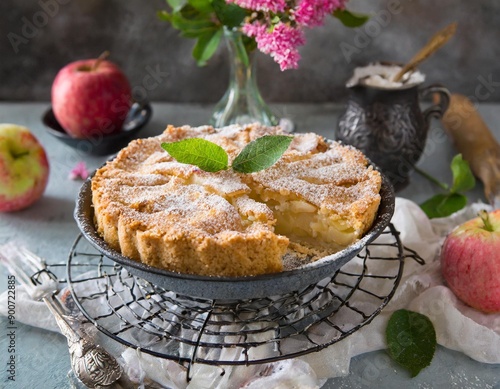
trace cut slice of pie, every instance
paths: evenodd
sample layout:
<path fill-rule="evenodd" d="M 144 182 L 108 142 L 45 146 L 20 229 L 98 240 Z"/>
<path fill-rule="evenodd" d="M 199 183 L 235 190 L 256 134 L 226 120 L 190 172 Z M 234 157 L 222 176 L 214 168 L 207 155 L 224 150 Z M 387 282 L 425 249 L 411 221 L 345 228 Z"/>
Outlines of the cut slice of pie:
<path fill-rule="evenodd" d="M 112 160 L 96 172 L 92 180 L 92 193 L 97 229 L 107 243 L 124 255 L 152 266 L 183 273 L 219 276 L 248 276 L 282 271 L 284 254 L 292 254 L 313 260 L 338 251 L 358 240 L 370 227 L 376 215 L 380 200 L 381 175 L 373 169 L 360 151 L 334 142 L 326 142 L 322 137 L 312 133 L 295 135 L 290 147 L 275 165 L 258 173 L 242 174 L 229 170 L 212 173 L 205 172 L 194 166 L 178 163 L 160 147 L 162 142 L 172 142 L 191 137 L 204 138 L 218 144 L 227 151 L 231 160 L 251 141 L 264 135 L 282 133 L 278 127 L 268 127 L 255 124 L 246 126 L 232 126 L 220 129 L 205 126 L 196 128 L 170 126 L 160 136 L 133 141 Z"/>

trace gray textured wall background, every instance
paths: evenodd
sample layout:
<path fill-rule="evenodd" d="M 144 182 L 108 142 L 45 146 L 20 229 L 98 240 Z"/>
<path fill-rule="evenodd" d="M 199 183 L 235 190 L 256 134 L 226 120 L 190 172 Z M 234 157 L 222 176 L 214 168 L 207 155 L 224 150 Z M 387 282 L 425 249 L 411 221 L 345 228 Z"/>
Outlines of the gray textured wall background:
<path fill-rule="evenodd" d="M 113 60 L 123 68 L 138 93 L 147 93 L 147 98 L 153 101 L 188 102 L 210 103 L 218 100 L 227 86 L 228 64 L 225 49 L 222 45 L 207 67 L 198 68 L 191 56 L 193 41 L 182 38 L 167 24 L 158 20 L 155 14 L 165 3 L 159 0 L 3 0 L 0 4 L 0 100 L 49 100 L 51 84 L 58 70 L 66 64 L 77 59 L 96 57 L 106 49 L 111 51 Z M 325 26 L 308 32 L 308 43 L 301 49 L 302 59 L 299 69 L 282 72 L 271 59 L 263 55 L 258 56 L 258 81 L 265 99 L 271 102 L 337 102 L 345 99 L 346 93 L 344 86 L 354 67 L 375 60 L 406 61 L 437 31 L 454 20 L 459 23 L 458 32 L 452 40 L 420 68 L 427 74 L 428 83 L 441 82 L 453 91 L 476 97 L 482 101 L 500 101 L 500 74 L 498 62 L 500 58 L 500 2 L 493 0 L 351 0 L 349 9 L 372 14 L 372 19 L 363 27 L 356 29 L 345 28 L 335 19 L 328 20 Z M 145 89 L 143 83 L 149 73 L 156 73 L 157 86 L 150 82 Z"/>

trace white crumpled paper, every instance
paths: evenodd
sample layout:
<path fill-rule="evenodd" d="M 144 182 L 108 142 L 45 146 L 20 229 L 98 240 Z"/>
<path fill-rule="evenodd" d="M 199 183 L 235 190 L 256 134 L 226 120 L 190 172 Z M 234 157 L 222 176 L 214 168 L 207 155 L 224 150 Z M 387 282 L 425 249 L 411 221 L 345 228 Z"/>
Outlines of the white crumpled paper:
<path fill-rule="evenodd" d="M 416 203 L 397 197 L 395 214 L 392 220 L 405 246 L 417 252 L 427 263 L 422 266 L 410 258 L 406 259 L 403 276 L 394 297 L 384 310 L 369 324 L 343 340 L 321 351 L 308 354 L 302 357 L 263 365 L 248 366 L 222 367 L 194 364 L 190 372 L 191 382 L 186 382 L 186 368 L 173 361 L 157 358 L 133 349 L 115 348 L 113 353 L 120 354 L 120 361 L 129 377 L 140 385 L 146 382 L 174 389 L 229 388 L 245 388 L 249 389 L 266 387 L 279 388 L 320 388 L 328 378 L 349 374 L 350 359 L 356 355 L 385 348 L 385 330 L 389 317 L 395 310 L 404 308 L 427 315 L 434 324 L 439 344 L 450 349 L 460 351 L 479 362 L 500 364 L 500 314 L 485 314 L 467 306 L 458 300 L 444 282 L 440 274 L 439 251 L 446 234 L 459 224 L 476 216 L 479 209 L 490 209 L 486 204 L 474 204 L 447 218 L 429 220 Z M 16 319 L 26 324 L 57 331 L 57 326 L 48 313 L 43 303 L 31 301 L 27 294 L 23 295 L 22 288 L 18 288 L 19 297 Z M 6 293 L 0 296 L 0 313 L 6 316 Z M 357 266 L 353 259 L 348 265 Z"/>

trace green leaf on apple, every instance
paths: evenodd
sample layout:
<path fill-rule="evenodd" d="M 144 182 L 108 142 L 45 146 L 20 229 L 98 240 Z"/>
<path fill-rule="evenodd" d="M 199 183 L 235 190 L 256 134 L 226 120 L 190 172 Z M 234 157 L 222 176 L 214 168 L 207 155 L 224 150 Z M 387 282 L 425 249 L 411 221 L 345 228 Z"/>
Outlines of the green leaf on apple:
<path fill-rule="evenodd" d="M 464 208 L 467 204 L 467 198 L 462 192 L 470 190 L 474 188 L 476 182 L 468 162 L 463 159 L 461 154 L 457 154 L 453 159 L 451 163 L 451 169 L 453 177 L 453 182 L 451 187 L 445 183 L 441 182 L 427 173 L 417 169 L 415 170 L 429 180 L 443 189 L 445 193 L 438 194 L 423 202 L 420 206 L 429 218 L 446 217 Z"/>
<path fill-rule="evenodd" d="M 417 376 L 422 369 L 430 365 L 435 352 L 437 343 L 435 330 L 433 325 L 428 317 L 419 313 L 402 309 L 394 312 L 389 320 L 386 330 L 386 338 L 389 355 L 398 363 L 409 371 L 412 377 Z"/>

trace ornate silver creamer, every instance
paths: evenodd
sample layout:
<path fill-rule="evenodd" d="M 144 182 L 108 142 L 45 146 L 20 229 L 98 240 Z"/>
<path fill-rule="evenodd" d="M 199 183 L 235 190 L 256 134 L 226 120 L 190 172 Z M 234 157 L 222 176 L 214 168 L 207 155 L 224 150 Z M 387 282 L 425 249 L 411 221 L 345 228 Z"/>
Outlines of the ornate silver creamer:
<path fill-rule="evenodd" d="M 397 191 L 401 190 L 408 184 L 409 176 L 420 158 L 425 147 L 429 125 L 432 117 L 440 118 L 447 109 L 449 101 L 449 93 L 447 89 L 437 84 L 421 88 L 419 83 L 410 85 L 404 84 L 397 88 L 379 87 L 360 82 L 348 86 L 350 94 L 345 111 L 340 117 L 335 138 L 345 144 L 351 145 L 359 149 L 376 165 L 385 173 Z M 439 102 L 422 111 L 420 107 L 420 101 L 424 98 L 435 93 L 440 95 Z"/>

